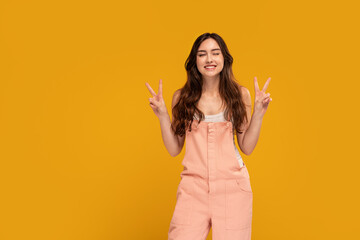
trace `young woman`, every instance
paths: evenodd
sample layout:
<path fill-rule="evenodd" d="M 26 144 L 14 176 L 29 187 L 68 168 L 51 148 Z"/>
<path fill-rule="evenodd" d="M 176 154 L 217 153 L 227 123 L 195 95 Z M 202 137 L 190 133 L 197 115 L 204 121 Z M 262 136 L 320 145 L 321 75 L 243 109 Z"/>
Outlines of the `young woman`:
<path fill-rule="evenodd" d="M 271 78 L 269 78 L 261 91 L 256 78 L 254 78 L 255 92 L 254 110 L 251 117 L 252 104 L 249 90 L 236 82 L 232 70 L 233 59 L 223 39 L 216 33 L 205 33 L 198 37 L 194 43 L 185 64 L 187 79 L 185 85 L 174 93 L 172 103 L 172 114 L 173 118 L 171 123 L 162 95 L 162 79 L 159 83 L 159 93 L 155 93 L 147 82 L 146 85 L 153 97 L 149 98 L 150 106 L 160 121 L 163 141 L 171 156 L 176 156 L 181 152 L 186 137 L 186 149 L 182 164 L 184 168 L 181 174 L 181 178 L 177 191 L 175 209 L 170 224 L 168 235 L 168 240 L 205 240 L 212 226 L 213 240 L 250 240 L 251 236 L 253 195 L 250 183 L 250 176 L 235 144 L 234 134 L 236 133 L 238 146 L 244 154 L 249 155 L 254 149 L 258 140 L 263 117 L 271 100 L 270 93 L 265 93 Z"/>

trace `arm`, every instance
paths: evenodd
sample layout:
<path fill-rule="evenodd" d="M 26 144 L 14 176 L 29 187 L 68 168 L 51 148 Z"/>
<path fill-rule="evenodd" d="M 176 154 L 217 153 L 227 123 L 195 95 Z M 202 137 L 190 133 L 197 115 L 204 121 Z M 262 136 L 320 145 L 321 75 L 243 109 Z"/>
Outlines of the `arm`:
<path fill-rule="evenodd" d="M 150 106 L 155 114 L 159 118 L 162 136 L 162 138 L 166 148 L 171 156 L 175 157 L 181 152 L 185 137 L 181 138 L 175 135 L 171 128 L 171 123 L 167 108 L 166 108 L 164 100 L 162 96 L 162 81 L 160 78 L 159 85 L 159 91 L 157 95 L 148 83 L 145 84 L 149 90 L 153 97 L 149 98 Z M 178 100 L 179 95 L 180 91 L 179 90 L 174 93 L 172 107 L 175 105 Z"/>
<path fill-rule="evenodd" d="M 261 91 L 260 90 L 257 83 L 257 79 L 255 77 L 255 90 L 256 94 L 255 99 L 255 103 L 254 112 L 250 118 L 252 108 L 251 103 L 251 98 L 249 90 L 244 87 L 241 89 L 243 97 L 244 102 L 246 106 L 248 121 L 244 123 L 242 129 L 244 129 L 243 134 L 236 133 L 237 135 L 238 144 L 242 152 L 247 155 L 250 155 L 253 151 L 258 141 L 260 133 L 263 117 L 267 109 L 269 103 L 272 99 L 268 96 L 271 94 L 265 94 L 265 91 L 269 83 L 270 77 Z"/>
<path fill-rule="evenodd" d="M 162 135 L 162 137 L 164 144 L 171 156 L 175 157 L 176 156 L 181 152 L 184 144 L 185 135 L 182 137 L 177 136 L 179 135 L 175 135 L 171 128 L 171 123 L 170 118 L 168 113 L 165 115 L 159 116 L 160 123 Z M 172 108 L 175 106 L 178 100 L 180 94 L 180 90 L 176 90 L 173 96 L 172 103 Z"/>
<path fill-rule="evenodd" d="M 241 87 L 242 97 L 243 95 L 243 101 L 246 107 L 246 112 L 248 120 L 247 122 L 244 122 L 241 128 L 243 132 L 243 133 L 239 134 L 241 133 L 236 132 L 238 145 L 243 153 L 247 155 L 251 155 L 250 154 L 254 149 L 258 140 L 261 126 L 261 120 L 252 117 L 251 114 L 252 107 L 251 102 L 251 98 L 250 93 L 248 89 L 244 87 Z"/>

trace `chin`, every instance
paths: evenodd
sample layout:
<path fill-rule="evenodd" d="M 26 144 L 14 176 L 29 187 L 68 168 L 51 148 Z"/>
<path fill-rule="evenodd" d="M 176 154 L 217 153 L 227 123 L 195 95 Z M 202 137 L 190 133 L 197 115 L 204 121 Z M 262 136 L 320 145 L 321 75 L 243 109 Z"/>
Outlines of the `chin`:
<path fill-rule="evenodd" d="M 205 72 L 203 75 L 213 76 L 216 75 L 220 74 L 220 72 Z"/>

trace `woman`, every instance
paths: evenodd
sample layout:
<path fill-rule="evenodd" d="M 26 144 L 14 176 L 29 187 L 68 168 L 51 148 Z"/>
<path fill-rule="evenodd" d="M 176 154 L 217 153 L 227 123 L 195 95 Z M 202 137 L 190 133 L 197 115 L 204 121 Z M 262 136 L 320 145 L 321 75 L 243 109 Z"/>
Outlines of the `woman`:
<path fill-rule="evenodd" d="M 251 117 L 251 98 L 249 90 L 236 82 L 232 70 L 233 59 L 223 39 L 216 33 L 205 33 L 197 38 L 186 61 L 187 81 L 183 87 L 174 92 L 172 103 L 172 111 L 173 119 L 171 123 L 162 95 L 162 79 L 159 83 L 159 93 L 155 93 L 148 83 L 145 83 L 153 97 L 149 98 L 150 106 L 160 121 L 163 141 L 171 156 L 176 156 L 181 152 L 186 136 L 186 149 L 182 164 L 184 166 L 177 192 L 175 209 L 170 224 L 168 235 L 168 240 L 205 240 L 212 226 L 213 240 L 251 240 L 251 234 L 253 193 L 251 188 L 249 173 L 239 153 L 235 144 L 234 132 L 236 132 L 238 145 L 244 154 L 249 155 L 254 149 L 258 140 L 263 117 L 271 100 L 270 94 L 265 92 L 270 81 L 270 77 L 266 82 L 263 89 L 259 89 L 256 76 L 254 80 L 255 90 L 254 110 Z"/>

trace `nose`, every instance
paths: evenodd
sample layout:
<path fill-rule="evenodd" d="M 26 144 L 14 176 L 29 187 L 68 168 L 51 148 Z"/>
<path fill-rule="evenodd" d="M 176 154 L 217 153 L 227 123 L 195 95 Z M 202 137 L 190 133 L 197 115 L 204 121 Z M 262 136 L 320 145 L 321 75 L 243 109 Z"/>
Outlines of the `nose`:
<path fill-rule="evenodd" d="M 212 59 L 211 54 L 208 54 L 206 59 L 206 63 L 211 63 L 212 61 Z"/>

